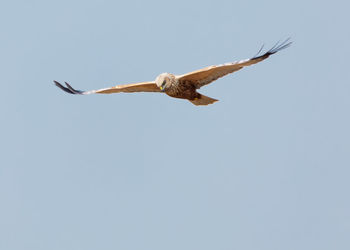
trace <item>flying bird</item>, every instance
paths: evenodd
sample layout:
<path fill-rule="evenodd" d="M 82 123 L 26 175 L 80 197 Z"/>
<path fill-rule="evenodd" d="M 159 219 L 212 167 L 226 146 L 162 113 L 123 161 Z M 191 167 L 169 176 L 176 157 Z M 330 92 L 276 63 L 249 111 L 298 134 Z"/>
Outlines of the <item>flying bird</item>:
<path fill-rule="evenodd" d="M 169 73 L 163 73 L 158 76 L 155 81 L 135 83 L 116 86 L 97 90 L 83 91 L 74 89 L 65 81 L 66 87 L 54 80 L 55 85 L 64 91 L 71 94 L 87 95 L 90 94 L 107 94 L 125 92 L 129 93 L 134 92 L 157 92 L 164 93 L 171 97 L 177 98 L 186 99 L 195 105 L 209 105 L 219 100 L 200 94 L 196 90 L 226 75 L 242 69 L 244 67 L 252 65 L 262 61 L 279 51 L 288 47 L 291 45 L 290 38 L 281 43 L 277 43 L 269 50 L 261 55 L 259 55 L 263 48 L 260 49 L 256 56 L 249 59 L 218 65 L 214 65 L 182 75 L 176 75 Z"/>

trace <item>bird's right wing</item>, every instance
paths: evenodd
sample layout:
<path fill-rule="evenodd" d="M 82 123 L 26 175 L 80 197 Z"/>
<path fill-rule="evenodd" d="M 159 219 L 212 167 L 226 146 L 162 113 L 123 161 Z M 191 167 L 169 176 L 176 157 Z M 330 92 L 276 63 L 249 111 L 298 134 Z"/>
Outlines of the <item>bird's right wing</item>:
<path fill-rule="evenodd" d="M 93 94 L 97 93 L 100 94 L 107 94 L 124 92 L 128 93 L 135 92 L 161 92 L 161 91 L 159 87 L 158 88 L 155 82 L 145 82 L 129 84 L 122 85 L 118 85 L 113 87 L 96 90 L 86 91 L 77 90 L 73 88 L 66 82 L 65 81 L 66 87 L 56 81 L 54 81 L 55 85 L 64 91 L 71 94 L 78 94 L 82 95 Z"/>

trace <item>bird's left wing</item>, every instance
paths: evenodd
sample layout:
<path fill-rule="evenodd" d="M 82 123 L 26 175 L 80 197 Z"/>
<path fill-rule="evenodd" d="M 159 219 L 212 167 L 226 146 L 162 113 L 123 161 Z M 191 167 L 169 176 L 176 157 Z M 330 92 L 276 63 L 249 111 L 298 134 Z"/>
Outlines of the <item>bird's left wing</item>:
<path fill-rule="evenodd" d="M 66 82 L 65 81 L 66 87 L 56 81 L 54 81 L 55 85 L 64 91 L 71 94 L 78 94 L 82 95 L 93 94 L 97 93 L 100 94 L 107 94 L 124 92 L 128 93 L 135 92 L 161 92 L 161 90 L 157 86 L 155 82 L 145 82 L 129 84 L 122 85 L 118 85 L 113 87 L 96 90 L 85 91 L 77 90 L 73 88 Z"/>
<path fill-rule="evenodd" d="M 195 85 L 197 89 L 214 81 L 226 75 L 242 69 L 243 67 L 252 65 L 262 61 L 269 57 L 270 55 L 274 54 L 279 51 L 288 47 L 291 45 L 290 38 L 281 43 L 278 43 L 272 48 L 268 51 L 262 55 L 258 56 L 248 59 L 231 63 L 226 63 L 226 64 L 210 66 L 199 70 L 182 75 L 178 76 L 177 77 L 179 81 L 185 84 L 189 82 Z M 258 53 L 258 55 L 261 51 L 262 47 Z"/>

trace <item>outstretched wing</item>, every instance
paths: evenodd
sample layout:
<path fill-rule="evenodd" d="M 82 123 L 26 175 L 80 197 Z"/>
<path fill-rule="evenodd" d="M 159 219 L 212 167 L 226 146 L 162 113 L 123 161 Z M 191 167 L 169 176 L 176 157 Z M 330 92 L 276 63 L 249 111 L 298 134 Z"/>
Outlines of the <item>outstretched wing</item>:
<path fill-rule="evenodd" d="M 262 49 L 262 47 L 259 51 L 256 56 L 250 59 L 219 65 L 210 66 L 196 71 L 181 75 L 177 77 L 179 81 L 185 84 L 189 82 L 195 85 L 197 89 L 214 81 L 226 75 L 242 69 L 243 67 L 252 65 L 262 61 L 269 57 L 271 55 L 277 52 L 290 46 L 292 42 L 291 43 L 289 38 L 281 43 L 276 43 L 270 50 L 263 54 L 259 56 L 260 53 Z"/>
<path fill-rule="evenodd" d="M 154 82 L 145 82 L 129 84 L 122 85 L 118 85 L 113 87 L 96 90 L 86 91 L 77 90 L 73 88 L 66 82 L 65 81 L 66 87 L 56 81 L 54 81 L 55 85 L 64 91 L 71 94 L 78 94 L 82 95 L 93 94 L 97 93 L 100 94 L 107 94 L 124 92 L 128 93 L 135 92 L 161 92 L 161 91 Z"/>

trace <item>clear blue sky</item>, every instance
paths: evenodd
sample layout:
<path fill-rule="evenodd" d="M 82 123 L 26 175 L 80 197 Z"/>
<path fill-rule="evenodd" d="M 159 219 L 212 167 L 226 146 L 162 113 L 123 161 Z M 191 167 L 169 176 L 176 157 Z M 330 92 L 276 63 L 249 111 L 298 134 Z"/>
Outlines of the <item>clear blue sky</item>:
<path fill-rule="evenodd" d="M 118 249 L 173 250 L 252 249 L 269 250 L 350 249 L 350 203 L 349 199 L 350 153 L 350 92 L 349 57 L 350 32 L 349 3 L 345 1 L 157 1 L 1 1 L 0 6 L 1 137 L 0 145 L 0 250 Z M 161 72 L 181 74 L 207 66 L 248 58 L 254 55 L 263 43 L 268 47 L 290 35 L 294 42 L 292 46 L 261 63 L 228 76 L 200 90 L 204 94 L 221 101 L 206 107 L 196 107 L 187 101 L 172 99 L 164 95 L 147 93 L 133 94 L 77 96 L 68 95 L 54 86 L 52 80 L 67 81 L 78 89 L 96 89 L 125 83 L 152 80 Z"/>

